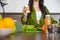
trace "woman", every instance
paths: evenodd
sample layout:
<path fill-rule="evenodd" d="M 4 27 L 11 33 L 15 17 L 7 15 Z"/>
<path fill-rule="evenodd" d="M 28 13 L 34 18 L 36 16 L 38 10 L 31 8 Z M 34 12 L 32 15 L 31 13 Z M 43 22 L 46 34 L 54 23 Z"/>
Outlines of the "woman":
<path fill-rule="evenodd" d="M 21 19 L 23 24 L 32 25 L 33 25 L 37 28 L 38 25 L 40 25 L 40 29 L 44 24 L 45 15 L 47 14 L 50 14 L 48 10 L 44 5 L 44 0 L 29 0 L 29 4 L 28 4 L 30 9 L 30 13 L 23 13 L 22 15 L 22 19 Z M 51 17 L 51 21 L 52 25 L 54 23 L 58 23 L 52 18 Z M 27 11 L 25 9 L 24 7 L 24 11 Z"/>

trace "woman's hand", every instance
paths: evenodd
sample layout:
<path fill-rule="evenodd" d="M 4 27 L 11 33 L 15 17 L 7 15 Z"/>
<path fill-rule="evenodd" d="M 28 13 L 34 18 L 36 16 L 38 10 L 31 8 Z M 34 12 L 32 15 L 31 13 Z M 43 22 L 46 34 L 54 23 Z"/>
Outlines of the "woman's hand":
<path fill-rule="evenodd" d="M 28 22 L 27 21 L 27 17 L 29 12 L 30 14 L 29 6 L 27 4 L 25 7 L 24 5 L 23 12 L 23 16 L 24 14 L 23 19 L 24 23 Z"/>
<path fill-rule="evenodd" d="M 30 13 L 30 9 L 28 5 L 26 5 L 23 10 L 23 13 L 24 11 L 25 15 L 29 15 L 27 14 Z"/>
<path fill-rule="evenodd" d="M 26 22 L 27 21 L 27 17 L 28 13 L 25 11 L 27 11 L 27 7 L 24 7 L 23 10 L 24 18 L 23 16 L 23 21 Z"/>
<path fill-rule="evenodd" d="M 24 15 L 27 16 L 28 14 L 27 12 L 26 14 L 26 9 L 28 8 L 24 7 L 23 10 Z"/>

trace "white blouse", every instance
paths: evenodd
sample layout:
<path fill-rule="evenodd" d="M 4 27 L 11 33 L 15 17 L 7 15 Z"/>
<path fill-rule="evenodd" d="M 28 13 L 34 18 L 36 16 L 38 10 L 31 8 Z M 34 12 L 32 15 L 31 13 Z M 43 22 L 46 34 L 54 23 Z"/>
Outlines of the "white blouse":
<path fill-rule="evenodd" d="M 42 14 L 41 11 L 36 11 L 36 19 L 39 20 L 40 20 Z"/>

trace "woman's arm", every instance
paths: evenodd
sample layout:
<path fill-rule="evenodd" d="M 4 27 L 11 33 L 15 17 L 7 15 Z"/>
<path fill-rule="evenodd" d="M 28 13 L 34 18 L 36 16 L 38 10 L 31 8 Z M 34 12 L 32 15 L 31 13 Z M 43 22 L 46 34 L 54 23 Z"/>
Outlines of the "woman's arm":
<path fill-rule="evenodd" d="M 27 20 L 27 17 L 28 13 L 26 13 L 26 8 L 24 7 L 21 19 L 21 21 L 24 25 L 25 24 Z"/>
<path fill-rule="evenodd" d="M 21 20 L 22 24 L 25 24 L 27 20 L 27 14 L 26 16 L 23 12 L 22 15 Z"/>
<path fill-rule="evenodd" d="M 43 32 L 46 32 L 46 25 L 44 25 L 46 24 L 42 25 L 42 28 Z M 51 17 L 51 23 L 54 24 L 58 22 Z M 47 8 L 46 6 L 45 9 L 46 14 L 50 15 L 50 13 Z"/>
<path fill-rule="evenodd" d="M 51 17 L 51 23 L 54 24 L 58 22 Z M 47 8 L 46 6 L 45 9 L 46 13 L 50 15 L 50 13 L 48 9 Z"/>

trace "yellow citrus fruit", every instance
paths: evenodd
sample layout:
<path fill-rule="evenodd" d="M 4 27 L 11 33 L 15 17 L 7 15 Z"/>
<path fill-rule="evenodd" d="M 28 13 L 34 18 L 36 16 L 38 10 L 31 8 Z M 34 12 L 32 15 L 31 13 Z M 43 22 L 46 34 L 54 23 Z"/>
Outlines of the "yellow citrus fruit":
<path fill-rule="evenodd" d="M 0 20 L 0 28 L 5 28 L 5 26 L 3 20 Z"/>
<path fill-rule="evenodd" d="M 3 19 L 3 21 L 5 25 L 6 28 L 14 28 L 15 27 L 15 23 L 13 19 L 14 18 L 7 17 Z"/>

